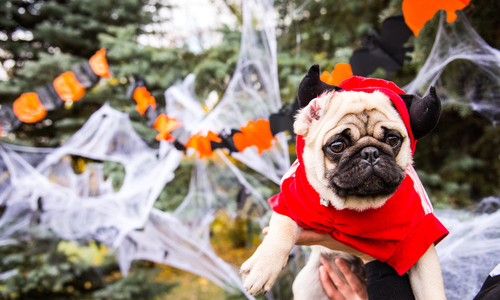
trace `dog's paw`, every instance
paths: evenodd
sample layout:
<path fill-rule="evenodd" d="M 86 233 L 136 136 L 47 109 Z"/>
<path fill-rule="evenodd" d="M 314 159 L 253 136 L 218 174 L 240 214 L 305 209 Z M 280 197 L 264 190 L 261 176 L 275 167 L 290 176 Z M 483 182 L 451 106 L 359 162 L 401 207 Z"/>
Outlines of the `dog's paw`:
<path fill-rule="evenodd" d="M 240 269 L 240 274 L 242 274 L 243 284 L 246 291 L 249 295 L 255 295 L 261 292 L 265 293 L 270 290 L 276 279 L 286 264 L 288 256 L 282 257 L 275 255 L 266 255 L 262 249 L 258 249 L 257 252 L 244 263 L 242 265 Z"/>

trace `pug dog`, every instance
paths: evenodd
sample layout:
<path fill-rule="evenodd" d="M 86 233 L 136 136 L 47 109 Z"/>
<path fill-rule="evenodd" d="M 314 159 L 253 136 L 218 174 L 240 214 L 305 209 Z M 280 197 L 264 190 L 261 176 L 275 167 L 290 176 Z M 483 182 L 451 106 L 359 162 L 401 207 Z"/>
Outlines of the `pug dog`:
<path fill-rule="evenodd" d="M 432 206 L 412 166 L 412 158 L 416 140 L 430 133 L 438 122 L 441 112 L 441 105 L 434 88 L 424 97 L 407 94 L 393 83 L 385 80 L 353 76 L 338 86 L 328 85 L 319 79 L 319 64 L 311 67 L 299 86 L 298 97 L 301 109 L 295 117 L 294 131 L 297 135 L 297 160 L 282 179 L 280 193 L 267 200 L 273 210 L 267 235 L 255 252 L 241 267 L 240 271 L 246 291 L 251 295 L 269 291 L 280 272 L 286 264 L 290 252 L 304 229 L 330 234 L 332 238 L 353 249 L 387 263 L 401 275 L 408 272 L 413 292 L 417 300 L 430 299 L 446 299 L 440 265 L 434 246 L 449 233 L 432 212 Z M 312 279 L 319 284 L 311 285 L 310 281 L 295 282 L 295 299 L 322 299 L 314 296 L 320 288 L 317 267 L 319 256 L 313 253 L 305 274 L 297 277 Z"/>

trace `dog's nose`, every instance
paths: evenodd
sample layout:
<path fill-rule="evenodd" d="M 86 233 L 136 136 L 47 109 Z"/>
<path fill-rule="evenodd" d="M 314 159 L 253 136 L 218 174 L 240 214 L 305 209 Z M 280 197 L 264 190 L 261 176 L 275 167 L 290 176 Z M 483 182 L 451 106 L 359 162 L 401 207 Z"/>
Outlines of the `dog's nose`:
<path fill-rule="evenodd" d="M 378 161 L 380 154 L 378 149 L 374 147 L 367 147 L 363 149 L 360 154 L 362 159 L 373 165 L 374 164 Z"/>

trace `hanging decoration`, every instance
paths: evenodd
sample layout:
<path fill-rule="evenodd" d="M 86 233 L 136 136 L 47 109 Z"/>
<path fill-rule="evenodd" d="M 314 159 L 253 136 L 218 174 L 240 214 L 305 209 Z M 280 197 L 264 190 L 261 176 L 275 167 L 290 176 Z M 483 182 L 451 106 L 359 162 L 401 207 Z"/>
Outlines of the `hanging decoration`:
<path fill-rule="evenodd" d="M 402 4 L 403 15 L 407 25 L 412 31 L 415 36 L 418 36 L 425 23 L 432 19 L 436 13 L 441 10 L 445 10 L 447 15 L 446 20 L 449 23 L 456 21 L 457 16 L 455 12 L 463 9 L 470 4 L 470 0 L 443 0 L 439 1 L 433 0 L 404 0 Z"/>
<path fill-rule="evenodd" d="M 64 101 L 69 102 L 69 101 L 74 102 L 82 98 L 85 93 L 85 89 L 82 85 L 77 79 L 74 73 L 69 71 L 62 74 L 55 79 L 54 78 L 53 84 L 54 88 L 58 94 L 60 98 Z"/>
<path fill-rule="evenodd" d="M 102 49 L 98 50 L 89 60 L 89 64 L 93 72 L 98 76 L 105 78 L 109 78 L 110 76 L 110 72 L 108 63 L 106 57 L 106 49 Z"/>
<path fill-rule="evenodd" d="M 269 149 L 272 145 L 272 141 L 277 140 L 273 136 L 270 129 L 270 125 L 268 120 L 259 119 L 255 121 L 251 120 L 244 126 L 240 127 L 240 132 L 233 133 L 233 140 L 235 145 L 237 149 L 241 152 L 248 147 L 252 146 L 256 146 L 260 155 L 263 151 Z"/>
<path fill-rule="evenodd" d="M 33 92 L 23 94 L 14 102 L 12 107 L 13 111 L 17 118 L 23 122 L 28 123 L 34 123 L 39 121 L 46 117 L 47 111 L 43 105 L 40 101 L 38 95 Z"/>
<path fill-rule="evenodd" d="M 150 93 L 145 86 L 140 86 L 135 89 L 133 95 L 133 99 L 137 102 L 136 109 L 141 115 L 144 115 L 146 111 L 149 107 L 152 107 L 152 109 L 156 109 L 156 103 L 155 99 Z"/>
<path fill-rule="evenodd" d="M 392 78 L 392 72 L 401 68 L 406 60 L 409 60 L 405 53 L 412 51 L 412 47 L 405 47 L 404 45 L 413 34 L 406 24 L 402 16 L 388 17 L 383 21 L 380 35 L 374 30 L 369 31 L 362 43 L 363 48 L 355 50 L 350 58 L 350 62 L 354 75 L 367 76 L 371 74 L 378 68 L 383 68 L 386 72 L 386 79 Z"/>
<path fill-rule="evenodd" d="M 211 144 L 213 142 L 220 143 L 222 140 L 216 134 L 211 131 L 209 131 L 205 134 L 197 133 L 190 138 L 184 147 L 189 147 L 195 149 L 199 154 L 200 159 L 211 156 L 213 151 Z"/>
<path fill-rule="evenodd" d="M 337 63 L 331 73 L 331 75 L 328 71 L 324 70 L 322 74 L 321 73 L 320 80 L 328 84 L 333 85 L 338 85 L 344 81 L 345 80 L 353 76 L 353 72 L 350 64 L 344 63 Z"/>
<path fill-rule="evenodd" d="M 0 217 L 0 245 L 14 243 L 17 236 L 25 231 L 34 218 L 47 225 L 60 236 L 67 239 L 92 238 L 118 248 L 120 269 L 126 273 L 134 259 L 144 259 L 167 264 L 203 276 L 230 291 L 243 290 L 237 272 L 215 254 L 209 243 L 209 227 L 217 210 L 223 208 L 235 214 L 244 205 L 252 207 L 256 215 L 251 217 L 263 227 L 266 223 L 267 204 L 255 187 L 257 179 L 240 171 L 222 149 L 228 150 L 231 156 L 277 183 L 289 165 L 286 131 L 293 135 L 293 117 L 298 108 L 297 101 L 281 106 L 277 77 L 276 42 L 274 38 L 273 3 L 269 0 L 243 0 L 243 26 L 240 58 L 234 75 L 225 94 L 214 110 L 207 113 L 192 93 L 194 75 L 188 75 L 183 82 L 165 90 L 166 108 L 162 114 L 144 81 L 136 80 L 128 96 L 136 101 L 136 109 L 158 133 L 160 149 L 150 149 L 134 131 L 127 114 L 118 112 L 106 105 L 92 115 L 83 127 L 64 145 L 56 149 L 22 148 L 0 144 L 0 205 L 7 207 Z M 77 101 L 102 78 L 110 77 L 105 48 L 101 49 L 87 62 L 61 75 L 35 92 L 22 94 L 12 107 L 0 107 L 0 133 L 17 128 L 22 122 L 33 123 L 43 120 L 47 112 L 60 108 L 67 101 Z M 427 63 L 409 89 L 419 89 L 430 82 L 435 83 L 448 62 L 464 57 L 478 63 L 478 68 L 491 75 L 494 83 L 499 77 L 498 51 L 486 45 L 468 25 L 455 31 L 448 31 L 442 21 L 435 46 Z M 338 64 L 331 73 L 323 73 L 321 80 L 336 85 L 351 75 L 383 67 L 389 74 L 404 64 L 409 29 L 401 28 L 401 18 L 389 18 L 383 22 L 381 36 L 372 31 L 362 48 L 356 51 L 350 64 Z M 173 177 L 182 157 L 182 152 L 195 151 L 200 159 L 195 159 L 189 193 L 173 213 L 159 212 L 153 205 L 162 189 Z M 118 190 L 103 175 L 103 160 L 118 164 L 125 168 L 125 177 Z M 96 161 L 87 165 L 81 174 L 75 174 L 70 162 L 70 156 L 80 156 Z M 485 98 L 472 104 L 498 119 L 499 113 Z M 454 243 L 442 253 L 463 256 L 453 252 L 457 245 L 466 245 L 468 240 L 447 240 Z M 485 229 L 484 237 L 491 237 L 486 230 L 496 225 L 491 218 L 484 217 L 486 226 L 478 226 Z M 497 85 L 485 90 L 499 96 Z M 483 258 L 484 249 L 470 250 Z M 446 268 L 446 256 L 443 272 L 457 273 Z M 465 22 L 457 22 L 455 26 L 463 26 Z"/>
<path fill-rule="evenodd" d="M 407 93 L 422 94 L 429 90 L 429 86 L 434 86 L 444 105 L 450 103 L 461 105 L 466 105 L 489 119 L 495 124 L 500 123 L 500 108 L 498 104 L 500 97 L 500 51 L 487 44 L 484 40 L 474 29 L 463 12 L 457 12 L 458 17 L 454 23 L 447 23 L 445 13 L 441 12 L 439 26 L 433 47 L 425 63 L 411 83 L 403 88 Z M 447 69 L 454 67 L 454 72 L 446 73 Z"/>
<path fill-rule="evenodd" d="M 15 100 L 11 108 L 6 105 L 0 106 L 0 116 L 4 117 L 0 125 L 0 130 L 13 130 L 19 126 L 21 122 L 28 123 L 35 123 L 44 119 L 48 111 L 59 109 L 65 102 L 71 103 L 80 100 L 84 95 L 86 90 L 96 85 L 100 78 L 105 78 L 109 77 L 109 67 L 105 55 L 107 50 L 101 49 L 92 56 L 87 63 L 82 64 L 73 70 L 65 72 L 53 80 L 53 82 L 42 87 L 36 92 L 25 93 Z M 17 119 L 21 121 L 14 120 Z"/>
<path fill-rule="evenodd" d="M 178 122 L 175 118 L 170 118 L 166 115 L 164 114 L 160 114 L 155 121 L 153 128 L 158 130 L 159 132 L 156 137 L 156 140 L 160 141 L 163 140 L 173 142 L 175 138 L 169 134 L 172 132 L 172 131 L 182 126 L 182 124 Z"/>
<path fill-rule="evenodd" d="M 262 119 L 250 120 L 244 125 L 237 129 L 231 128 L 225 128 L 216 133 L 212 131 L 204 132 L 198 132 L 186 139 L 189 134 L 185 128 L 181 128 L 184 124 L 177 118 L 157 111 L 155 99 L 147 89 L 147 84 L 143 78 L 139 78 L 132 83 L 127 94 L 137 102 L 136 110 L 144 116 L 148 117 L 151 121 L 153 116 L 157 116 L 153 123 L 153 128 L 159 131 L 156 137 L 157 141 L 164 140 L 171 142 L 175 142 L 183 148 L 191 148 L 197 151 L 200 159 L 210 157 L 215 149 L 228 149 L 230 153 L 237 152 L 242 152 L 246 149 L 253 146 L 257 148 L 258 154 L 262 155 L 264 150 L 269 150 L 273 145 L 273 141 L 277 140 L 276 135 L 281 132 L 288 131 L 291 135 L 293 132 L 293 115 L 298 108 L 298 104 L 294 110 L 286 109 L 280 109 L 279 113 L 274 113 L 269 116 L 269 120 Z M 333 71 L 329 78 L 333 76 L 338 80 L 342 78 L 346 79 L 349 73 L 350 67 L 347 63 Z M 192 124 L 194 120 L 186 120 L 183 121 Z"/>

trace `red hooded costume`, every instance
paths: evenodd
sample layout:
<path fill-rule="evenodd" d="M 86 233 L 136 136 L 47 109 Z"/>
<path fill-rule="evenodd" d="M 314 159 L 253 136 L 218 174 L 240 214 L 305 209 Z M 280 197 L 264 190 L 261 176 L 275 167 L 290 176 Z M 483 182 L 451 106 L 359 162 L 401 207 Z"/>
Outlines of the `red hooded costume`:
<path fill-rule="evenodd" d="M 348 209 L 338 210 L 332 206 L 324 206 L 319 195 L 308 182 L 303 165 L 302 155 L 305 143 L 303 137 L 299 135 L 297 139 L 297 153 L 298 159 L 292 166 L 282 180 L 280 193 L 272 197 L 268 201 L 274 211 L 291 218 L 301 227 L 322 233 L 328 233 L 335 239 L 350 247 L 367 254 L 390 265 L 401 275 L 408 271 L 433 243 L 437 244 L 448 234 L 448 230 L 442 225 L 432 212 L 432 206 L 418 177 L 412 166 L 407 169 L 407 175 L 394 195 L 381 207 L 377 209 L 369 209 L 361 212 Z M 416 143 L 410 128 L 409 116 L 404 102 L 399 95 L 405 93 L 393 83 L 379 79 L 371 79 L 354 76 L 339 85 L 345 90 L 352 91 L 360 91 L 370 93 L 376 90 L 382 92 L 390 98 L 401 116 L 409 134 L 412 153 Z"/>

